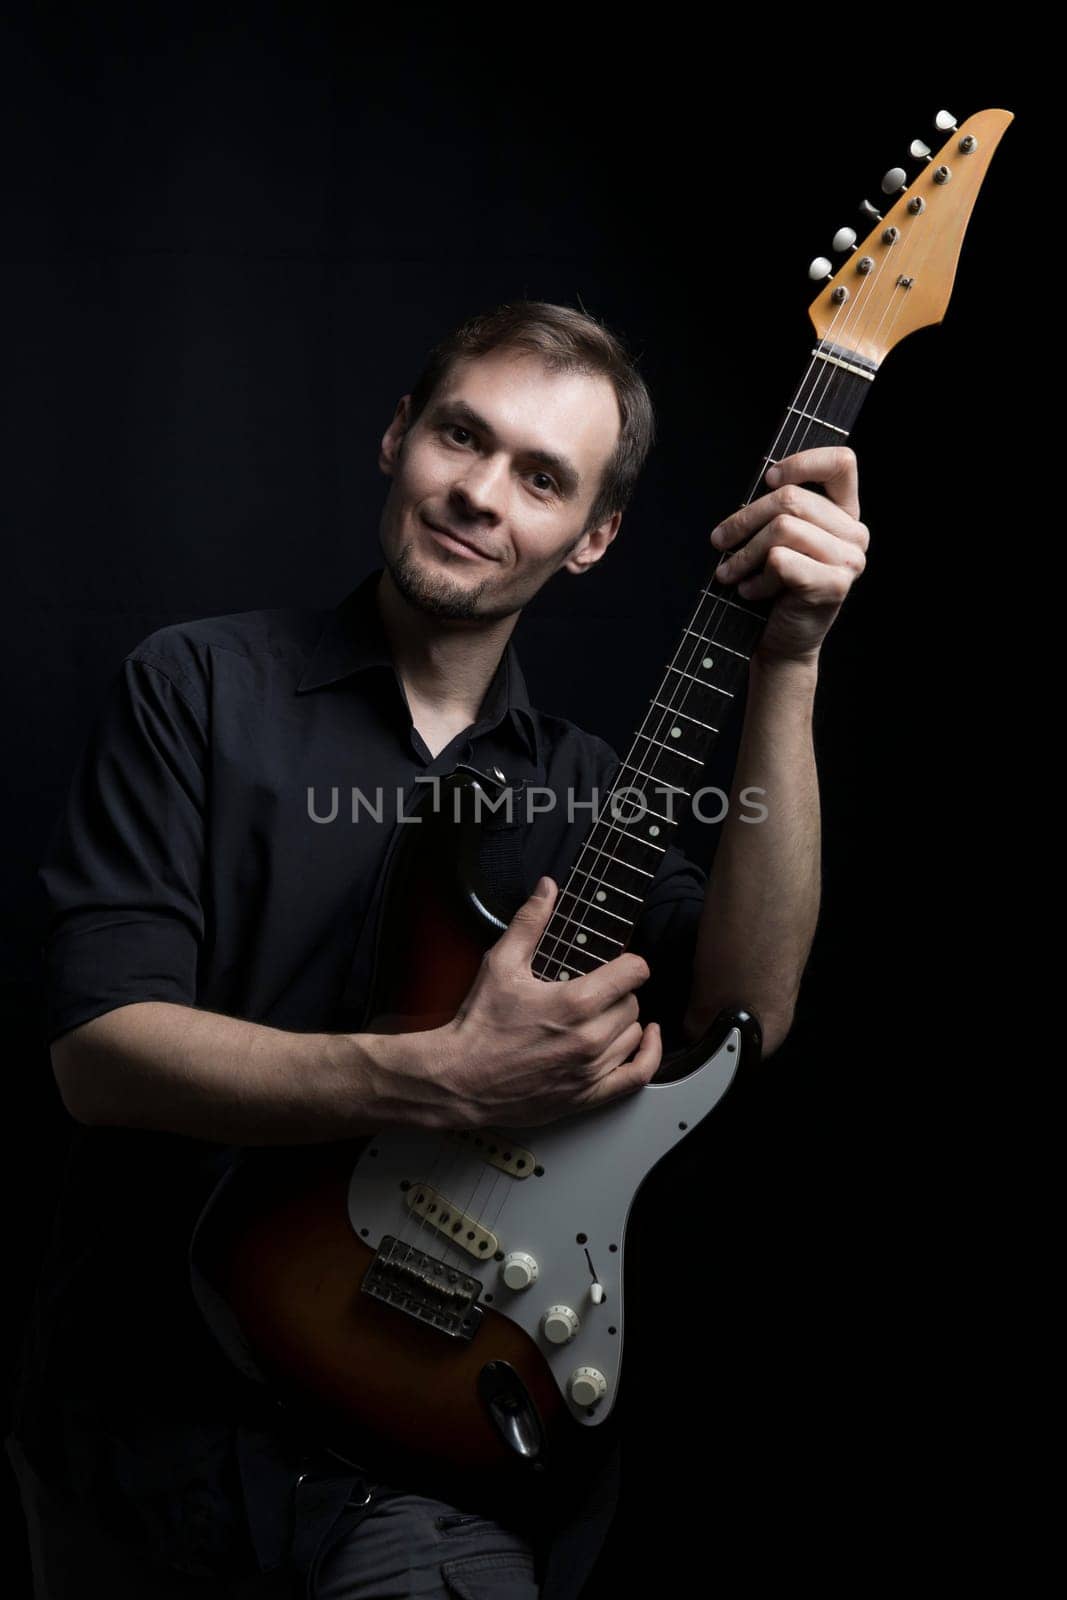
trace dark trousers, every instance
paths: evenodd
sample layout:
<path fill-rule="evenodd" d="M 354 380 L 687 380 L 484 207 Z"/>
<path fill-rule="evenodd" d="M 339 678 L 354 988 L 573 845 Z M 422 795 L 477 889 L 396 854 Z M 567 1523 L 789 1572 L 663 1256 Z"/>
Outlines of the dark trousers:
<path fill-rule="evenodd" d="M 308 1557 L 306 1576 L 291 1567 L 239 1581 L 195 1578 L 159 1568 L 143 1553 L 109 1539 L 82 1507 L 45 1485 L 12 1435 L 4 1443 L 19 1484 L 27 1526 L 34 1577 L 34 1600 L 95 1600 L 103 1593 L 111 1600 L 303 1600 L 469 1600 L 539 1600 L 533 1548 L 521 1535 L 486 1518 L 461 1512 L 450 1504 L 380 1484 L 339 1482 L 343 1499 Z"/>

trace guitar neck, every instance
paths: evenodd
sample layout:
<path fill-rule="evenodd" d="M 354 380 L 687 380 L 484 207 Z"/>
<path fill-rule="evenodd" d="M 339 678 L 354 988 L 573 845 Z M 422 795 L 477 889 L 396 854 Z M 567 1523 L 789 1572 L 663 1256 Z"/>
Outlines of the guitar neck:
<path fill-rule="evenodd" d="M 744 601 L 714 577 L 717 555 L 646 713 L 565 883 L 533 957 L 532 971 L 545 980 L 562 981 L 591 971 L 625 950 L 674 827 L 692 795 L 734 703 L 744 688 L 748 668 L 773 602 Z M 846 443 L 878 369 L 869 359 L 823 341 L 817 348 L 763 458 L 745 504 L 756 498 L 769 465 L 798 450 Z"/>

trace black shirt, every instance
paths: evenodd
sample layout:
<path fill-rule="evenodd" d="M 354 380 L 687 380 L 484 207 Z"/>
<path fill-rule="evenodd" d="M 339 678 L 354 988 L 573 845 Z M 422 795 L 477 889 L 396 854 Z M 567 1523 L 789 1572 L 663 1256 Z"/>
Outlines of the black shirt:
<path fill-rule="evenodd" d="M 133 650 L 122 665 L 87 744 L 40 875 L 52 914 L 44 949 L 47 1039 L 131 1001 L 167 1000 L 298 1032 L 357 1028 L 370 980 L 383 865 L 391 841 L 431 779 L 468 764 L 513 792 L 511 852 L 496 856 L 497 914 L 506 922 L 544 872 L 561 881 L 591 826 L 592 812 L 565 799 L 607 795 L 619 758 L 604 740 L 531 707 L 514 646 L 509 641 L 473 724 L 433 757 L 414 726 L 376 606 L 379 568 L 331 612 L 274 608 L 163 627 Z M 250 1549 L 247 1528 L 281 1525 L 269 1501 L 284 1483 L 271 1422 L 251 1413 L 248 1394 L 203 1324 L 190 1289 L 186 1247 L 200 1209 L 237 1152 L 219 1143 L 125 1129 L 77 1127 L 27 1350 L 16 1430 L 43 1471 L 93 1498 L 102 1518 L 125 1538 L 147 1543 L 182 1570 L 233 1576 L 281 1560 L 281 1553 Z M 706 874 L 671 846 L 650 889 L 630 947 L 648 956 L 653 975 L 638 993 L 642 1014 L 665 1022 L 668 1043 L 685 1007 Z M 597 1548 L 612 1514 L 609 1502 L 587 1532 Z M 530 810 L 521 801 L 531 786 L 557 797 Z"/>

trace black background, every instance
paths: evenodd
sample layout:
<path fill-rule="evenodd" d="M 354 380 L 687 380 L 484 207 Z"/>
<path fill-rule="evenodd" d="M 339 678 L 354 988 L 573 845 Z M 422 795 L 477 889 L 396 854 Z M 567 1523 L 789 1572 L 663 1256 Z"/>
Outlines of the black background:
<path fill-rule="evenodd" d="M 941 1462 L 981 1431 L 968 1404 L 969 1320 L 986 1195 L 968 1189 L 956 1109 L 993 1074 L 964 1042 L 992 871 L 988 771 L 1012 660 L 997 627 L 1016 472 L 1011 418 L 1023 397 L 1002 312 L 1024 285 L 1006 269 L 1018 240 L 1018 184 L 1035 143 L 1019 71 L 999 46 L 965 69 L 896 54 L 891 75 L 862 44 L 736 24 L 733 35 L 664 10 L 638 23 L 588 11 L 405 10 L 389 21 L 313 6 L 238 11 L 42 7 L 4 25 L 3 360 L 6 800 L 4 999 L 10 1138 L 9 1357 L 45 1235 L 67 1128 L 39 1037 L 34 870 L 103 687 L 126 651 L 153 628 L 178 619 L 280 604 L 331 605 L 378 561 L 379 438 L 431 344 L 466 315 L 518 296 L 582 305 L 628 338 L 657 403 L 659 440 L 609 558 L 579 585 L 562 575 L 529 607 L 516 635 L 535 701 L 623 745 L 708 562 L 707 531 L 742 500 L 810 349 L 808 262 L 856 212 L 917 135 L 938 149 L 932 114 L 1005 106 L 1016 113 L 978 198 L 946 319 L 892 353 L 855 430 L 870 563 L 827 638 L 816 713 L 826 858 L 822 916 L 794 1029 L 784 1048 L 730 1092 L 674 1191 L 657 1194 L 662 1246 L 642 1309 L 649 1352 L 630 1389 L 633 1420 L 623 1504 L 590 1594 L 607 1596 L 623 1579 L 691 1592 L 742 1572 L 745 1592 L 786 1572 L 834 1583 L 899 1562 L 894 1530 L 936 1520 Z M 691 828 L 686 841 L 699 857 L 711 831 Z"/>

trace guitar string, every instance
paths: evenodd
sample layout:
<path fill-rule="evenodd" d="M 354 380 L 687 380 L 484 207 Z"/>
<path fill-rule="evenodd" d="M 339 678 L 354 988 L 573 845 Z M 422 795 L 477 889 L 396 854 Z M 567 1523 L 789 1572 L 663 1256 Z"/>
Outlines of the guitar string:
<path fill-rule="evenodd" d="M 589 894 L 591 886 L 593 894 L 616 886 L 607 883 L 606 875 L 611 869 L 610 851 L 595 841 L 596 831 L 610 812 L 612 798 L 617 791 L 620 779 L 628 767 L 636 774 L 645 770 L 651 778 L 666 777 L 662 770 L 662 741 L 636 760 L 632 759 L 640 741 L 649 738 L 648 734 L 638 733 L 617 770 L 607 798 L 588 839 L 584 843 L 560 896 L 560 902 L 569 892 L 575 901 L 574 910 L 585 908 L 595 910 L 594 902 L 582 897 Z M 678 688 L 671 680 L 671 668 L 679 668 L 679 657 L 685 648 L 687 638 L 700 635 L 690 646 L 683 671 L 690 672 L 704 645 L 701 641 L 720 642 L 715 631 L 720 621 L 730 616 L 730 605 L 764 621 L 763 615 L 733 599 L 713 594 L 702 588 L 694 613 L 670 664 L 662 684 L 654 697 L 654 704 L 666 702 L 670 716 L 684 713 L 682 707 L 689 703 L 688 679 L 684 679 L 681 685 L 682 697 L 680 703 L 674 703 Z M 547 950 L 539 951 L 546 962 L 557 964 L 554 976 L 557 980 L 566 963 L 558 953 L 562 945 L 567 954 L 574 943 L 574 936 L 563 931 L 549 934 L 553 945 Z M 609 857 L 601 869 L 605 876 L 597 878 L 595 866 L 592 873 L 586 864 L 589 852 L 595 857 Z M 797 392 L 798 399 L 819 359 L 813 354 L 808 371 L 804 376 Z M 764 463 L 744 504 L 750 503 L 762 481 L 766 463 Z M 838 307 L 830 327 L 820 344 L 820 349 L 834 332 L 843 307 Z M 661 713 L 653 737 L 659 738 L 666 729 L 667 714 Z M 582 930 L 589 926 L 584 917 L 577 917 L 568 913 L 564 920 L 577 923 Z M 705 599 L 711 600 L 712 610 L 707 621 L 700 620 Z M 777 458 L 779 441 L 785 426 L 784 421 L 780 426 L 778 438 L 771 448 L 770 455 Z M 571 884 L 580 873 L 587 881 L 580 889 L 572 889 Z M 723 550 L 715 567 L 731 553 Z M 652 719 L 650 714 L 643 725 L 646 729 Z M 851 297 L 853 304 L 859 295 Z"/>
<path fill-rule="evenodd" d="M 860 286 L 836 312 L 830 326 L 820 340 L 813 355 L 807 372 L 802 379 L 795 398 L 799 403 L 796 409 L 800 412 L 818 408 L 815 403 L 821 379 L 824 392 L 829 390 L 839 369 L 818 360 L 818 353 L 834 335 L 839 338 L 848 333 L 850 324 L 856 315 L 862 313 L 871 296 L 870 290 L 878 283 L 887 267 L 895 266 L 894 253 L 898 262 L 916 231 L 913 227 L 902 238 L 887 247 L 874 271 L 862 280 Z M 573 910 L 584 908 L 596 910 L 591 900 L 582 900 L 583 893 L 588 893 L 589 881 L 585 884 L 584 889 L 570 890 L 570 883 L 577 873 L 583 869 L 583 858 L 588 850 L 592 850 L 595 856 L 605 856 L 609 858 L 607 864 L 603 869 L 606 877 L 596 880 L 597 889 L 602 890 L 607 881 L 606 875 L 611 865 L 611 850 L 593 842 L 593 835 L 610 809 L 611 796 L 616 792 L 619 779 L 628 766 L 636 772 L 644 768 L 652 768 L 651 776 L 664 776 L 657 769 L 657 764 L 662 762 L 661 747 L 666 743 L 661 738 L 655 749 L 655 753 L 649 752 L 649 757 L 640 757 L 641 767 L 630 759 L 638 740 L 647 736 L 638 735 L 625 760 L 621 763 L 605 804 L 588 840 L 584 844 L 566 885 L 559 898 L 560 904 L 569 891 L 575 902 Z M 693 634 L 702 634 L 713 643 L 717 637 L 714 629 L 722 619 L 730 617 L 729 605 L 739 606 L 739 602 L 704 591 L 701 595 L 693 620 Z M 654 703 L 666 703 L 665 713 L 660 717 L 656 730 L 656 737 L 665 731 L 666 722 L 676 714 L 685 715 L 683 707 L 691 702 L 692 691 L 688 687 L 688 679 L 679 684 L 670 682 L 670 667 L 666 678 L 656 698 Z M 565 946 L 565 953 L 569 953 L 576 939 L 575 935 L 560 931 L 553 935 L 553 945 L 551 951 L 543 952 L 545 961 L 557 961 L 556 978 L 567 964 L 558 954 L 561 945 Z M 796 437 L 806 419 L 794 415 L 792 436 L 786 449 L 781 452 L 781 456 L 792 454 L 796 446 Z M 713 606 L 720 605 L 718 613 L 713 609 L 707 623 L 697 625 L 705 598 L 711 599 Z M 786 428 L 790 414 L 788 409 L 769 456 L 779 460 L 779 442 Z M 581 930 L 590 927 L 585 919 L 564 912 L 560 920 L 576 924 Z M 701 649 L 700 639 L 690 647 L 690 654 L 685 670 L 690 671 Z M 749 504 L 763 479 L 764 467 L 761 467 L 745 504 Z M 721 553 L 718 565 L 743 546 L 736 546 Z M 816 375 L 807 400 L 804 400 L 804 391 L 814 371 Z M 838 329 L 837 324 L 844 306 L 848 307 L 842 328 Z M 804 438 L 799 442 L 804 443 L 813 426 L 808 420 L 808 425 L 803 427 Z M 896 298 L 897 311 L 902 307 L 904 296 Z M 883 228 L 891 225 L 884 216 L 879 223 Z M 582 874 L 589 880 L 594 876 L 585 869 Z M 914 194 L 914 184 L 907 189 L 910 196 Z M 678 667 L 677 654 L 670 666 Z M 708 625 L 712 626 L 710 637 L 705 630 Z M 676 703 L 675 696 L 680 690 L 681 698 Z M 868 288 L 868 294 L 862 294 L 863 288 Z M 854 259 L 862 259 L 858 251 Z M 742 604 L 739 609 L 746 609 Z M 686 636 L 683 632 L 683 642 Z"/>
<path fill-rule="evenodd" d="M 897 262 L 906 253 L 904 249 L 894 252 L 893 246 L 888 246 L 876 271 L 866 277 L 857 290 L 844 304 L 849 307 L 842 330 L 835 330 L 843 306 L 839 308 L 826 332 L 820 340 L 810 362 L 808 371 L 804 376 L 797 391 L 797 412 L 802 413 L 810 409 L 817 410 L 817 405 L 813 403 L 818 391 L 820 378 L 824 378 L 823 391 L 828 392 L 839 370 L 828 366 L 825 374 L 817 369 L 818 351 L 823 349 L 836 331 L 839 338 L 847 329 L 855 314 L 860 314 L 864 308 L 864 302 L 871 298 L 871 294 L 862 294 L 863 287 L 873 290 L 886 268 L 895 264 L 893 258 L 895 253 Z M 493 1191 L 500 1187 L 503 1174 L 498 1173 L 493 1177 L 490 1187 L 490 1191 L 486 1198 L 486 1203 L 475 1222 L 475 1226 L 494 1232 L 504 1205 L 511 1190 L 510 1184 L 504 1186 L 503 1194 L 492 1223 L 488 1224 L 485 1220 L 488 1204 L 493 1199 Z M 817 422 L 795 413 L 792 434 L 786 449 L 782 452 L 782 456 L 789 456 L 797 448 L 796 441 L 798 433 L 803 432 L 801 447 Z M 706 591 L 702 591 L 693 620 L 698 621 L 705 597 L 711 599 L 713 604 L 719 606 L 718 614 L 713 611 L 711 621 L 716 628 L 719 621 L 730 614 L 728 608 L 732 603 L 723 595 L 712 595 Z M 666 705 L 657 725 L 657 733 L 664 731 L 666 722 L 676 714 L 683 714 L 680 706 L 687 703 L 689 692 L 682 683 L 681 687 L 682 695 L 681 705 Z M 902 309 L 906 297 L 902 295 L 893 300 L 884 302 L 882 315 L 874 334 L 879 333 L 888 308 L 895 305 L 896 309 L 892 319 L 894 324 Z M 467 1204 L 463 1207 L 463 1214 L 470 1218 L 474 1209 L 474 1197 L 488 1169 L 483 1167 L 480 1172 L 470 1193 Z M 778 450 L 782 435 L 785 431 L 790 413 L 787 408 L 785 418 L 779 428 L 779 433 L 772 446 L 770 455 L 779 460 Z M 767 463 L 765 462 L 757 474 L 755 481 L 744 504 L 749 504 L 763 481 Z M 621 763 L 609 793 L 608 804 L 611 797 L 616 791 L 619 777 L 628 765 L 633 765 L 628 759 Z M 692 666 L 700 649 L 699 640 L 697 645 L 691 647 L 691 652 L 687 662 L 687 668 Z M 816 375 L 808 400 L 804 400 L 804 390 L 814 371 Z M 429 1223 L 420 1215 L 416 1232 L 420 1233 L 425 1229 L 429 1229 Z M 570 875 L 573 879 L 583 854 L 589 846 L 587 841 Z M 914 233 L 919 230 L 912 228 L 905 236 L 904 244 L 910 244 Z M 661 759 L 658 754 L 646 763 L 654 768 L 657 761 Z M 726 559 L 734 550 L 721 552 L 720 562 Z M 593 828 L 601 823 L 604 814 L 603 808 Z M 576 908 L 583 904 L 579 895 L 575 894 Z M 562 935 L 556 935 L 556 950 L 562 941 Z M 459 1159 L 458 1151 L 449 1166 L 454 1166 Z M 595 909 L 591 902 L 585 902 L 585 908 L 590 910 Z M 712 643 L 717 639 L 714 630 L 710 636 Z M 707 624 L 702 623 L 701 628 L 693 631 L 701 632 Z M 662 705 L 661 696 L 657 693 L 656 700 Z M 586 923 L 579 921 L 579 927 L 587 927 Z M 669 694 L 673 696 L 674 688 L 672 684 Z M 598 880 L 599 885 L 603 887 L 604 880 Z M 736 546 L 732 549 L 740 549 L 744 546 Z M 636 739 L 635 744 L 631 746 L 631 754 L 636 744 Z M 565 920 L 574 921 L 578 919 L 568 918 Z M 597 854 L 606 853 L 598 849 Z M 439 1161 L 434 1163 L 434 1167 L 438 1167 Z M 761 616 L 760 621 L 767 620 Z M 646 736 L 638 735 L 638 739 Z M 562 970 L 562 962 L 558 969 Z M 437 1237 L 437 1229 L 433 1233 Z M 508 1141 L 501 1141 L 506 1145 Z M 560 900 L 564 897 L 561 893 Z M 647 759 L 642 757 L 643 762 Z M 715 581 L 713 576 L 711 582 Z"/>

